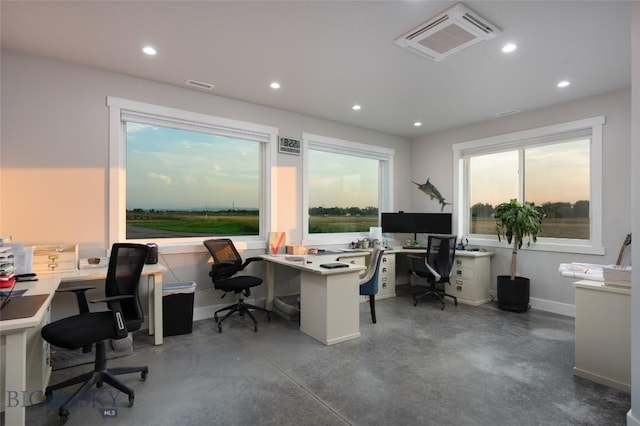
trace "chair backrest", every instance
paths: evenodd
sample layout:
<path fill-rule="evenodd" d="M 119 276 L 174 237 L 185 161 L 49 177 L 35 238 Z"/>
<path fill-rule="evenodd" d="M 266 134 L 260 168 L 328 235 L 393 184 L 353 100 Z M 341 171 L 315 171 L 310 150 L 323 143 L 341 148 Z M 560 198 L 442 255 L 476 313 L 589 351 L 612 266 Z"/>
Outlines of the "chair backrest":
<path fill-rule="evenodd" d="M 105 295 L 108 297 L 126 295 L 134 295 L 134 299 L 124 300 L 120 302 L 125 319 L 136 319 L 143 321 L 144 317 L 138 294 L 139 281 L 145 262 L 149 248 L 148 245 L 128 243 L 114 243 L 111 249 L 110 257 L 105 286 Z"/>
<path fill-rule="evenodd" d="M 238 272 L 242 266 L 242 259 L 239 253 L 235 247 L 231 239 L 211 239 L 203 242 L 203 243 L 213 258 L 214 264 L 218 264 L 218 267 L 212 270 L 211 276 L 214 281 L 220 279 L 225 279 L 229 278 Z M 228 265 L 220 266 L 220 264 L 225 263 L 229 263 Z"/>
<path fill-rule="evenodd" d="M 381 261 L 383 257 L 384 250 L 377 247 L 372 250 L 371 259 L 364 276 L 360 280 L 360 295 L 368 295 L 377 294 L 378 290 L 378 280 Z"/>
<path fill-rule="evenodd" d="M 426 263 L 438 273 L 441 277 L 439 281 L 448 281 L 453 268 L 455 255 L 455 247 L 457 239 L 457 235 L 429 235 L 428 237 L 427 254 L 425 260 Z"/>

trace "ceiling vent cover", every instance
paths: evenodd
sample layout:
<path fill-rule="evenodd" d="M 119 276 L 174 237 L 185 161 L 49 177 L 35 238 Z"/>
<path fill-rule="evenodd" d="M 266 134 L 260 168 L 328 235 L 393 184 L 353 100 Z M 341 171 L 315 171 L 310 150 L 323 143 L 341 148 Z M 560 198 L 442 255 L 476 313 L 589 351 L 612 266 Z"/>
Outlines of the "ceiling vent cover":
<path fill-rule="evenodd" d="M 491 39 L 502 31 L 463 5 L 459 3 L 397 38 L 395 43 L 413 52 L 438 62 L 461 50 L 485 40 Z"/>
<path fill-rule="evenodd" d="M 216 86 L 210 83 L 189 79 L 184 83 L 187 85 L 198 88 L 207 90 L 211 90 Z"/>

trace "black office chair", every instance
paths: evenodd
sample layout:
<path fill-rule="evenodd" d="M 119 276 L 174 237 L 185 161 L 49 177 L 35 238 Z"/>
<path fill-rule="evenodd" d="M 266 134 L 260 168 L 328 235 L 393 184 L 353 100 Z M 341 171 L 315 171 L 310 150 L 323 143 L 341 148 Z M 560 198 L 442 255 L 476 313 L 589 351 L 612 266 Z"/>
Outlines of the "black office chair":
<path fill-rule="evenodd" d="M 359 280 L 359 295 L 368 295 L 372 321 L 373 323 L 377 323 L 375 308 L 375 296 L 378 292 L 378 283 L 380 264 L 385 250 L 375 247 L 372 252 L 369 265 Z"/>
<path fill-rule="evenodd" d="M 457 235 L 429 235 L 426 256 L 424 259 L 424 267 L 420 266 L 413 268 L 412 273 L 417 276 L 426 279 L 430 286 L 427 292 L 413 294 L 415 307 L 419 301 L 431 296 L 437 298 L 441 303 L 441 309 L 444 309 L 445 305 L 444 297 L 451 297 L 456 305 L 457 305 L 457 297 L 446 293 L 445 284 L 451 285 L 450 278 L 454 265 L 455 251 L 455 247 L 457 239 Z"/>
<path fill-rule="evenodd" d="M 125 385 L 114 376 L 118 375 L 139 372 L 143 381 L 148 373 L 148 366 L 107 368 L 106 359 L 105 343 L 113 339 L 121 339 L 127 337 L 129 332 L 140 329 L 144 318 L 138 295 L 138 284 L 149 247 L 141 244 L 117 243 L 112 246 L 105 286 L 105 297 L 89 301 L 93 303 L 106 302 L 109 310 L 100 312 L 89 312 L 85 292 L 96 287 L 78 287 L 58 290 L 58 292 L 73 292 L 76 296 L 80 313 L 51 323 L 42 328 L 41 336 L 52 345 L 72 350 L 82 348 L 86 351 L 90 351 L 91 345 L 95 343 L 95 357 L 94 370 L 46 388 L 45 393 L 47 400 L 51 400 L 53 391 L 80 383 L 84 383 L 59 409 L 59 415 L 63 424 L 67 421 L 70 415 L 67 407 L 71 406 L 77 398 L 94 385 L 101 388 L 103 381 L 129 396 L 129 407 L 134 405 L 134 390 Z"/>
<path fill-rule="evenodd" d="M 250 288 L 261 285 L 263 281 L 260 277 L 242 275 L 237 277 L 236 274 L 241 271 L 251 262 L 264 260 L 259 257 L 252 257 L 248 258 L 243 262 L 241 257 L 230 239 L 211 239 L 203 242 L 210 253 L 214 262 L 211 270 L 208 274 L 211 276 L 214 288 L 225 292 L 221 298 L 224 298 L 227 292 L 233 292 L 239 295 L 237 303 L 218 310 L 214 314 L 214 319 L 217 323 L 218 331 L 222 333 L 222 323 L 231 315 L 237 311 L 241 317 L 246 313 L 253 321 L 254 331 L 257 332 L 257 322 L 251 312 L 251 309 L 267 312 L 268 321 L 270 321 L 270 312 L 264 308 L 245 303 L 243 297 L 250 297 Z M 218 314 L 224 311 L 228 311 L 220 320 Z"/>

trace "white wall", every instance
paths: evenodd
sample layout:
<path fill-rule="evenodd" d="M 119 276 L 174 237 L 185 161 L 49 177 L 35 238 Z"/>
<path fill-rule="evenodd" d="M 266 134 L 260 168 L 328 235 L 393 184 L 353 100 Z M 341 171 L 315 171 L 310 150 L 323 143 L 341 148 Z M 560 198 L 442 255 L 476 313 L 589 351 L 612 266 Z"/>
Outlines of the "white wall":
<path fill-rule="evenodd" d="M 640 165 L 640 3 L 635 1 L 632 7 L 632 41 L 631 45 L 632 59 L 632 134 L 631 153 L 629 162 L 632 168 L 631 182 L 632 214 L 632 231 L 635 237 L 632 241 L 632 262 L 636 268 L 640 265 L 640 219 L 640 169 L 637 165 Z M 631 339 L 631 359 L 636 361 L 631 363 L 631 408 L 628 413 L 627 422 L 628 426 L 640 426 L 640 365 L 638 361 L 640 357 L 640 275 L 636 272 L 632 274 Z"/>
<path fill-rule="evenodd" d="M 408 210 L 410 199 L 397 183 L 409 179 L 410 143 L 407 139 L 307 116 L 123 75 L 3 50 L 1 58 L 1 75 L 0 204 L 0 234 L 11 234 L 15 240 L 30 244 L 79 243 L 81 257 L 104 255 L 107 243 L 108 161 L 108 113 L 106 97 L 111 96 L 277 127 L 282 136 L 299 137 L 305 132 L 395 149 L 395 161 L 400 167 L 394 167 L 396 187 L 394 207 Z M 279 198 L 276 202 L 276 230 L 288 232 L 289 243 L 299 243 L 301 239 L 301 156 L 278 154 L 276 160 Z M 171 268 L 165 276 L 166 282 L 194 281 L 198 283 L 196 307 L 219 304 L 219 295 L 210 290 L 206 253 L 202 252 L 163 254 L 160 261 Z M 259 286 L 254 293 L 257 298 L 263 296 L 263 289 Z"/>
<path fill-rule="evenodd" d="M 630 154 L 630 90 L 622 90 L 585 99 L 488 121 L 418 138 L 412 142 L 411 159 L 411 179 L 421 182 L 429 177 L 447 199 L 451 199 L 453 192 L 452 144 L 601 115 L 606 115 L 606 123 L 603 129 L 603 200 L 604 236 L 603 241 L 606 251 L 605 256 L 579 255 L 564 253 L 548 253 L 536 251 L 521 252 L 518 258 L 518 273 L 531 278 L 531 306 L 570 315 L 575 313 L 573 279 L 562 278 L 557 271 L 559 264 L 577 261 L 601 264 L 615 263 L 621 243 L 631 229 L 631 185 L 631 165 L 627 160 Z M 496 290 L 495 276 L 508 273 L 510 262 L 510 250 L 498 248 L 492 260 L 492 289 Z M 411 203 L 413 211 L 437 211 L 440 207 L 419 191 L 411 190 Z"/>

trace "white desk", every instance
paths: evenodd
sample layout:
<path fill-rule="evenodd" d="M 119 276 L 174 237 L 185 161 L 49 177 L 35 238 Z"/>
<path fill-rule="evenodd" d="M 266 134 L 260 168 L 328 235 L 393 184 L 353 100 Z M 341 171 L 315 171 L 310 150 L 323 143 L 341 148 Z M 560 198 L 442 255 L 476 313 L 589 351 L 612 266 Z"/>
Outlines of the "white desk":
<path fill-rule="evenodd" d="M 631 289 L 605 286 L 603 282 L 586 280 L 581 280 L 574 283 L 575 289 L 575 358 L 574 375 L 629 393 L 631 392 Z"/>
<path fill-rule="evenodd" d="M 5 366 L 11 366 L 3 370 L 4 376 L 4 384 L 3 393 L 5 406 L 5 425 L 23 425 L 25 421 L 25 406 L 43 400 L 42 388 L 39 395 L 32 395 L 31 391 L 27 389 L 27 337 L 28 331 L 39 327 L 48 320 L 50 304 L 54 293 L 60 283 L 59 279 L 51 278 L 49 279 L 41 279 L 36 282 L 17 283 L 15 290 L 27 289 L 26 295 L 48 294 L 47 298 L 42 304 L 36 314 L 30 317 L 17 319 L 0 321 L 0 334 L 5 341 L 6 349 Z M 42 372 L 47 382 L 50 372 L 50 366 L 47 371 Z"/>
<path fill-rule="evenodd" d="M 300 330 L 306 334 L 326 345 L 330 345 L 360 337 L 359 324 L 359 273 L 367 268 L 365 266 L 350 264 L 347 268 L 325 269 L 318 265 L 335 261 L 338 255 L 322 255 L 306 256 L 308 262 L 290 261 L 284 256 L 262 255 L 267 262 L 266 275 L 267 296 L 265 305 L 267 309 L 271 311 L 273 304 L 276 266 L 282 266 L 295 269 L 300 272 Z"/>
<path fill-rule="evenodd" d="M 47 294 L 48 296 L 38 311 L 31 317 L 0 321 L 0 334 L 5 342 L 6 348 L 5 366 L 12 366 L 2 371 L 4 383 L 4 395 L 16 398 L 5 401 L 5 425 L 25 425 L 25 406 L 41 401 L 44 389 L 34 390 L 27 389 L 27 338 L 28 332 L 42 326 L 49 314 L 50 306 L 54 294 L 61 282 L 70 282 L 100 280 L 105 280 L 107 268 L 99 268 L 52 274 L 41 274 L 38 281 L 31 282 L 17 283 L 15 290 L 27 289 L 26 295 Z M 166 268 L 158 263 L 154 265 L 145 265 L 142 274 L 148 277 L 149 293 L 149 334 L 155 334 L 155 345 L 163 344 L 162 305 L 162 276 Z M 50 368 L 47 361 L 47 371 L 36 372 L 44 376 L 43 387 L 47 387 Z M 41 392 L 37 401 L 38 396 L 33 397 L 35 392 Z M 15 392 L 8 395 L 6 391 Z"/>

